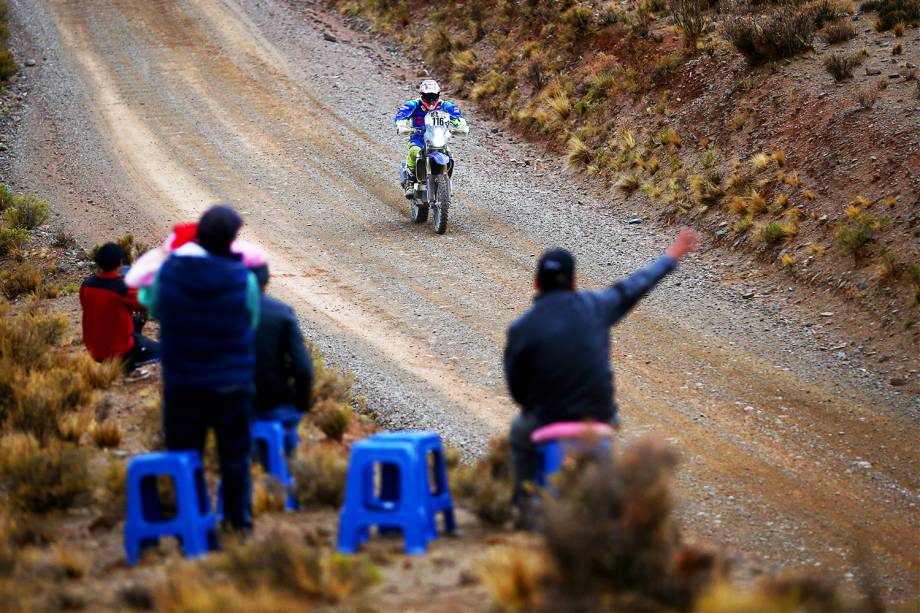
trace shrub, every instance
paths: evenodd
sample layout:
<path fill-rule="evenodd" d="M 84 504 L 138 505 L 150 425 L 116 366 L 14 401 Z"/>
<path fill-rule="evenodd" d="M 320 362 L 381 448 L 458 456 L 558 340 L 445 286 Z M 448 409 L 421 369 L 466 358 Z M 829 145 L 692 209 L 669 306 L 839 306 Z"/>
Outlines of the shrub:
<path fill-rule="evenodd" d="M 866 247 L 874 238 L 875 232 L 882 226 L 874 216 L 864 211 L 847 222 L 838 224 L 835 235 L 843 250 L 854 257 L 854 261 L 858 263 Z"/>
<path fill-rule="evenodd" d="M 11 228 L 0 225 L 0 257 L 5 256 L 21 247 L 28 239 L 28 232 L 22 228 Z"/>
<path fill-rule="evenodd" d="M 0 184 L 0 213 L 11 207 L 14 203 L 15 195 L 5 184 Z"/>
<path fill-rule="evenodd" d="M 920 20 L 920 0 L 872 0 L 862 3 L 860 9 L 865 12 L 874 11 L 878 13 L 877 29 L 881 31 L 892 29 L 900 22 L 906 23 L 915 23 Z"/>
<path fill-rule="evenodd" d="M 316 350 L 315 346 L 309 345 L 314 368 L 314 382 L 313 395 L 316 402 L 327 399 L 347 404 L 351 398 L 351 390 L 354 383 L 354 377 L 328 365 L 321 353 Z"/>
<path fill-rule="evenodd" d="M 11 51 L 5 48 L 0 48 L 0 81 L 7 81 L 18 72 L 19 67 Z"/>
<path fill-rule="evenodd" d="M 24 263 L 12 265 L 6 270 L 0 273 L 0 292 L 8 299 L 12 300 L 24 294 L 32 293 L 37 291 L 41 284 L 42 276 L 40 271 L 30 264 Z"/>
<path fill-rule="evenodd" d="M 557 478 L 558 495 L 543 498 L 539 528 L 556 572 L 549 579 L 558 602 L 551 603 L 551 610 L 690 610 L 695 594 L 722 570 L 715 554 L 682 546 L 678 528 L 672 515 L 671 481 L 678 459 L 676 453 L 662 442 L 652 439 L 642 439 L 625 447 L 621 457 L 615 461 L 610 454 L 592 454 L 573 457 Z"/>
<path fill-rule="evenodd" d="M 8 227 L 19 228 L 24 228 L 28 230 L 34 229 L 44 223 L 48 218 L 50 210 L 47 203 L 33 196 L 27 195 L 15 196 L 13 205 L 4 211 L 4 218 Z"/>
<path fill-rule="evenodd" d="M 725 31 L 735 48 L 754 66 L 769 61 L 774 61 L 799 54 L 811 48 L 813 17 L 802 11 L 783 9 L 766 16 L 754 15 L 738 15 L 728 18 L 725 22 Z"/>
<path fill-rule="evenodd" d="M 83 411 L 67 414 L 61 417 L 58 421 L 58 435 L 64 441 L 76 444 L 79 444 L 84 434 L 89 430 L 92 419 L 92 415 L 90 411 Z"/>
<path fill-rule="evenodd" d="M 92 389 L 74 372 L 59 368 L 53 368 L 48 370 L 37 370 L 30 372 L 17 392 L 15 402 L 9 411 L 8 420 L 9 426 L 16 430 L 33 435 L 45 445 L 53 437 L 60 437 L 59 421 L 66 413 L 86 406 L 92 398 Z"/>
<path fill-rule="evenodd" d="M 27 310 L 13 317 L 0 317 L 0 356 L 12 360 L 18 367 L 27 371 L 42 365 L 47 365 L 49 353 L 53 347 L 57 345 L 68 326 L 67 319 L 62 315 L 47 314 L 34 310 Z"/>
<path fill-rule="evenodd" d="M 874 107 L 879 95 L 879 88 L 871 85 L 866 85 L 858 89 L 856 93 L 856 99 L 860 106 L 864 110 L 868 110 Z M 887 84 L 887 80 L 883 82 Z"/>
<path fill-rule="evenodd" d="M 323 433 L 329 440 L 339 442 L 343 439 L 351 420 L 352 410 L 350 406 L 328 399 L 324 399 L 317 402 L 309 414 L 310 419 Z"/>
<path fill-rule="evenodd" d="M 862 56 L 856 52 L 851 54 L 833 54 L 824 58 L 824 65 L 826 69 L 833 77 L 838 82 L 845 80 L 853 76 L 853 70 L 862 63 Z"/>
<path fill-rule="evenodd" d="M 758 224 L 754 232 L 753 238 L 755 242 L 761 242 L 770 245 L 774 245 L 783 241 L 790 235 L 788 231 L 790 228 L 778 221 L 769 221 L 769 222 Z"/>
<path fill-rule="evenodd" d="M 561 20 L 567 27 L 567 38 L 576 41 L 587 33 L 588 33 L 594 24 L 594 15 L 591 9 L 580 4 L 575 4 L 567 10 L 561 15 Z"/>
<path fill-rule="evenodd" d="M 340 506 L 343 501 L 347 468 L 347 460 L 343 457 L 341 449 L 335 446 L 318 444 L 312 444 L 304 447 L 297 458 L 291 463 L 292 471 L 295 478 L 295 494 L 300 505 L 306 507 L 318 505 L 336 507 Z"/>
<path fill-rule="evenodd" d="M 696 49 L 696 44 L 703 32 L 706 24 L 704 15 L 704 11 L 710 4 L 708 0 L 668 0 L 668 8 L 676 24 L 682 30 L 684 45 L 689 49 Z"/>
<path fill-rule="evenodd" d="M 11 505 L 18 510 L 29 513 L 43 513 L 54 510 L 64 510 L 74 505 L 79 498 L 91 491 L 91 482 L 88 466 L 88 454 L 81 448 L 64 443 L 55 443 L 41 449 L 34 438 L 26 436 L 7 436 L 0 445 L 0 473 L 6 485 Z"/>
<path fill-rule="evenodd" d="M 829 44 L 837 44 L 845 42 L 855 37 L 856 33 L 855 28 L 847 21 L 836 21 L 826 25 L 821 32 L 822 39 Z"/>
<path fill-rule="evenodd" d="M 470 508 L 483 523 L 494 526 L 501 526 L 511 520 L 513 511 L 511 506 L 512 478 L 510 447 L 507 437 L 496 437 L 491 440 L 489 453 L 472 465 L 460 466 L 455 469 L 449 479 L 452 489 L 452 494 Z"/>

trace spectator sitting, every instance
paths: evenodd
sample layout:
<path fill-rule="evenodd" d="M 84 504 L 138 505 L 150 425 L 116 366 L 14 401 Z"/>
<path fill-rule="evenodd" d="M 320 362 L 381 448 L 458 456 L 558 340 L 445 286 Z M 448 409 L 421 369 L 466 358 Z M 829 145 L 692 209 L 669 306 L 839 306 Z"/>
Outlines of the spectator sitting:
<path fill-rule="evenodd" d="M 683 229 L 664 255 L 644 268 L 600 291 L 575 291 L 575 259 L 568 251 L 561 249 L 546 251 L 539 261 L 534 283 L 537 291 L 533 307 L 509 326 L 504 356 L 505 376 L 513 399 L 522 407 L 522 413 L 513 420 L 510 433 L 514 479 L 513 501 L 519 510 L 518 527 L 530 528 L 530 498 L 524 483 L 535 481 L 540 469 L 540 457 L 530 435 L 537 429 L 553 422 L 589 420 L 608 422 L 616 427 L 619 423 L 614 395 L 610 348 L 609 329 L 627 314 L 646 293 L 675 268 L 679 259 L 694 249 L 697 235 L 691 230 Z"/>
<path fill-rule="evenodd" d="M 159 359 L 160 347 L 158 343 L 141 334 L 145 319 L 145 308 L 138 302 L 137 291 L 126 286 L 120 270 L 124 263 L 124 251 L 119 245 L 109 242 L 98 248 L 95 258 L 99 273 L 85 279 L 80 289 L 80 299 L 82 310 L 83 341 L 93 359 L 99 362 L 112 359 L 122 360 L 128 373 L 138 366 Z"/>
<path fill-rule="evenodd" d="M 310 409 L 313 377 L 312 361 L 294 312 L 288 305 L 265 294 L 265 289 L 269 281 L 269 265 L 264 262 L 250 268 L 255 274 L 261 288 L 260 319 L 256 334 L 256 367 L 255 371 L 256 401 L 255 419 L 280 421 L 285 429 L 285 450 L 288 456 L 292 455 L 297 446 L 298 438 L 297 429 L 304 413 Z"/>
<path fill-rule="evenodd" d="M 223 491 L 224 516 L 233 528 L 245 532 L 251 531 L 250 423 L 254 393 L 255 342 L 253 334 L 259 319 L 259 288 L 255 277 L 229 248 L 243 223 L 241 217 L 228 205 L 216 205 L 206 211 L 198 222 L 197 241 L 184 244 L 166 259 L 150 286 L 140 291 L 141 300 L 160 322 L 163 369 L 163 415 L 167 449 L 203 451 L 208 428 L 214 429 L 216 437 Z"/>

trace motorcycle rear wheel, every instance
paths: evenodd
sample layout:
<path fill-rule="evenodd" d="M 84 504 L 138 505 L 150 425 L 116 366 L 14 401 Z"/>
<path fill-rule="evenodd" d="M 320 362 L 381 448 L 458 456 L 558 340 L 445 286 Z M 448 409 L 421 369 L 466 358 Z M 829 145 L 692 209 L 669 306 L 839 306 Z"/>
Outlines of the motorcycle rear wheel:
<path fill-rule="evenodd" d="M 427 222 L 429 211 L 429 206 L 420 202 L 417 198 L 413 198 L 411 206 L 411 216 L 413 223 L 419 224 Z"/>

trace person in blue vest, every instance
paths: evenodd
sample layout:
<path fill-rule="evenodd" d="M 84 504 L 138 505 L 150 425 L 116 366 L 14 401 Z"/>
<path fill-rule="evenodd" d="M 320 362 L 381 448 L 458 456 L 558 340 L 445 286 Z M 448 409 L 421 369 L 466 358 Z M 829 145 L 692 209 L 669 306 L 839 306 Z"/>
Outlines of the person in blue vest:
<path fill-rule="evenodd" d="M 204 450 L 207 430 L 213 428 L 216 437 L 223 491 L 224 519 L 233 529 L 245 532 L 252 530 L 250 460 L 251 443 L 250 426 L 254 395 L 255 332 L 259 319 L 260 293 L 256 277 L 229 248 L 243 223 L 231 206 L 220 204 L 207 209 L 197 224 L 197 242 L 187 243 L 172 253 L 159 270 L 151 286 L 141 291 L 140 300 L 160 323 L 164 427 L 167 450 Z"/>
<path fill-rule="evenodd" d="M 534 284 L 537 293 L 530 309 L 512 323 L 508 330 L 504 356 L 504 373 L 512 397 L 523 410 L 512 422 L 510 434 L 514 475 L 513 502 L 518 509 L 518 528 L 529 528 L 532 520 L 527 482 L 535 482 L 540 470 L 540 456 L 530 437 L 537 428 L 556 422 L 591 420 L 619 425 L 617 406 L 614 399 L 613 371 L 610 359 L 610 328 L 623 318 L 662 279 L 676 268 L 678 260 L 695 249 L 697 234 L 685 227 L 664 254 L 644 268 L 602 290 L 576 290 L 575 257 L 564 249 L 553 249 L 544 253 L 538 263 Z"/>
<path fill-rule="evenodd" d="M 425 117 L 431 110 L 441 110 L 449 114 L 451 118 L 451 123 L 454 128 L 461 128 L 466 126 L 466 120 L 457 106 L 450 102 L 440 100 L 441 89 L 437 81 L 428 79 L 422 82 L 419 87 L 419 97 L 404 103 L 395 115 L 394 122 L 396 126 L 411 126 L 417 129 L 409 139 L 406 163 L 408 172 L 405 189 L 405 198 L 411 198 L 414 194 L 414 185 L 417 181 L 416 168 L 419 154 L 424 147 L 424 142 L 423 138 L 425 122 Z"/>

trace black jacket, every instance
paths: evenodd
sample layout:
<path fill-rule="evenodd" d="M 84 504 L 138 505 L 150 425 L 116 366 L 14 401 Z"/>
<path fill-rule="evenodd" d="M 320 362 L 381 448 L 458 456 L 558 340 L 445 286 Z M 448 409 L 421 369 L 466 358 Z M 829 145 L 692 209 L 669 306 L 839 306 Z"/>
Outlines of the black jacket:
<path fill-rule="evenodd" d="M 505 375 L 512 396 L 525 413 L 533 413 L 542 424 L 562 421 L 576 421 L 587 418 L 603 421 L 617 421 L 617 410 L 613 393 L 613 372 L 610 360 L 609 328 L 627 314 L 639 300 L 676 266 L 676 260 L 669 256 L 663 256 L 643 269 L 603 290 L 597 291 L 577 291 L 557 290 L 538 295 L 529 311 L 513 322 L 509 329 L 504 356 Z"/>
<path fill-rule="evenodd" d="M 285 304 L 262 293 L 261 299 L 260 319 L 256 334 L 256 360 L 255 381 L 257 394 L 256 403 L 257 410 L 265 411 L 292 405 L 302 412 L 310 409 L 313 378 L 313 365 L 293 310 Z"/>

